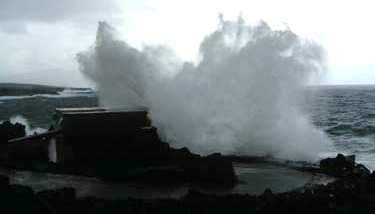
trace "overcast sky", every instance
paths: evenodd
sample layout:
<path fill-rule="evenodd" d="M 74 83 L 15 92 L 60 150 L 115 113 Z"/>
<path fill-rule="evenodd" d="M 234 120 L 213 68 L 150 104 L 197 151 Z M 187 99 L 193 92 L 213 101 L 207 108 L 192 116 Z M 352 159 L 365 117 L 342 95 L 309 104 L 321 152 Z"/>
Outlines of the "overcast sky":
<path fill-rule="evenodd" d="M 261 19 L 267 22 L 275 29 L 288 27 L 297 34 L 305 38 L 314 40 L 324 47 L 327 55 L 328 71 L 322 83 L 331 84 L 375 84 L 375 55 L 373 51 L 375 47 L 375 4 L 370 0 L 354 0 L 350 1 L 340 0 L 316 0 L 312 1 L 294 0 L 232 0 L 228 1 L 212 0 L 191 0 L 187 1 L 165 0 L 0 0 L 0 82 L 26 82 L 75 86 L 86 86 L 87 82 L 79 73 L 75 59 L 75 54 L 88 48 L 95 41 L 95 33 L 98 21 L 105 20 L 117 29 L 122 39 L 139 48 L 146 44 L 160 44 L 167 45 L 176 51 L 179 56 L 187 60 L 195 60 L 200 41 L 209 33 L 215 29 L 218 23 L 218 14 L 222 13 L 226 19 L 234 20 L 241 14 L 248 23 L 255 23 Z"/>

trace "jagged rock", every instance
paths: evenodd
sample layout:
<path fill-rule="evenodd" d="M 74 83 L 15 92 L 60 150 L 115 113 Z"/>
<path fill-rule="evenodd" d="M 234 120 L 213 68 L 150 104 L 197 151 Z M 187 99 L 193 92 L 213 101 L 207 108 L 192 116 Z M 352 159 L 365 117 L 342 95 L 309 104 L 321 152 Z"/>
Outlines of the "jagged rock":
<path fill-rule="evenodd" d="M 334 158 L 327 158 L 320 161 L 320 168 L 324 173 L 335 176 L 339 177 L 351 175 L 353 170 L 355 166 L 355 157 L 353 156 L 344 156 L 343 154 L 339 154 Z"/>
<path fill-rule="evenodd" d="M 345 156 L 341 154 L 339 154 L 334 158 L 327 158 L 320 161 L 320 168 L 322 172 L 333 176 L 340 177 L 367 177 L 371 175 L 371 171 L 361 164 L 356 164 L 355 161 L 355 155 Z"/>
<path fill-rule="evenodd" d="M 0 160 L 4 160 L 8 158 L 9 156 L 8 144 L 8 140 L 15 138 L 23 137 L 26 135 L 25 126 L 19 123 L 12 124 L 10 121 L 6 121 L 0 124 Z"/>
<path fill-rule="evenodd" d="M 271 190 L 272 189 L 267 188 L 260 197 L 261 198 L 268 202 L 271 202 L 275 200 L 275 196 Z"/>
<path fill-rule="evenodd" d="M 15 138 L 24 137 L 26 134 L 25 128 L 26 128 L 23 124 L 17 123 L 13 124 L 9 121 L 6 121 L 1 124 L 0 125 L 0 143 L 7 143 L 8 140 Z"/>
<path fill-rule="evenodd" d="M 216 185 L 233 186 L 237 181 L 237 179 L 233 167 L 232 162 L 226 159 L 224 159 L 222 155 L 218 153 L 215 153 L 202 158 L 201 157 L 200 163 L 194 164 L 191 167 L 190 175 L 189 176 L 194 178 L 201 183 Z"/>
<path fill-rule="evenodd" d="M 7 185 L 8 188 L 1 189 L 0 194 L 2 202 L 1 213 L 37 213 L 41 214 L 48 213 L 89 213 L 93 214 L 100 213 L 210 213 L 236 213 L 240 214 L 245 213 L 305 213 L 309 214 L 324 213 L 373 213 L 375 201 L 375 183 L 371 175 L 366 177 L 342 177 L 333 182 L 326 185 L 322 185 L 303 191 L 294 191 L 283 193 L 273 193 L 270 189 L 266 189 L 262 195 L 256 196 L 235 194 L 223 195 L 217 195 L 199 192 L 195 190 L 190 190 L 185 196 L 178 199 L 142 199 L 130 198 L 122 200 L 106 200 L 93 197 L 83 198 L 77 198 L 74 189 L 68 188 L 44 191 L 36 194 L 29 188 L 17 185 Z M 219 157 L 216 153 L 212 158 L 218 158 Z M 0 175 L 0 185 L 3 178 Z"/>

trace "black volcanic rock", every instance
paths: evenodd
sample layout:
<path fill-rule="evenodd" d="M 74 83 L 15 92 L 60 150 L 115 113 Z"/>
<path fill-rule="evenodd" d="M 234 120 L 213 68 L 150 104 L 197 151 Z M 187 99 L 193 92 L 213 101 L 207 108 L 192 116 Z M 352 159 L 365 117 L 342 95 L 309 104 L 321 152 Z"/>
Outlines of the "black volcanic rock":
<path fill-rule="evenodd" d="M 368 176 L 356 176 L 340 177 L 333 182 L 326 185 L 320 185 L 311 187 L 304 189 L 299 189 L 283 193 L 273 193 L 270 189 L 266 189 L 263 194 L 258 196 L 245 194 L 245 195 L 238 194 L 218 195 L 203 193 L 192 189 L 184 196 L 178 199 L 142 199 L 130 198 L 122 200 L 106 200 L 93 197 L 77 198 L 74 189 L 66 188 L 35 193 L 30 188 L 17 185 L 9 185 L 7 179 L 0 176 L 0 196 L 2 200 L 1 213 L 67 213 L 93 214 L 102 213 L 141 213 L 145 214 L 152 213 L 211 213 L 224 214 L 231 213 L 235 214 L 252 213 L 266 214 L 279 213 L 297 214 L 304 213 L 310 214 L 325 213 L 358 213 L 363 214 L 372 213 L 375 208 L 375 172 Z M 221 157 L 216 154 L 207 158 L 214 159 Z M 359 165 L 354 163 L 354 168 Z"/>
<path fill-rule="evenodd" d="M 210 185 L 217 186 L 215 185 L 224 186 L 222 185 L 233 186 L 237 182 L 237 178 L 234 171 L 233 166 L 231 161 L 226 159 L 219 153 L 216 153 L 203 157 L 198 158 L 196 162 L 189 160 L 184 166 L 184 168 L 187 173 L 189 177 L 193 178 L 193 181 L 198 182 L 204 185 Z"/>
<path fill-rule="evenodd" d="M 323 173 L 337 177 L 365 177 L 370 176 L 371 173 L 369 169 L 367 169 L 364 165 L 355 163 L 355 155 L 345 156 L 343 154 L 339 154 L 334 158 L 327 158 L 320 161 L 320 168 Z"/>
<path fill-rule="evenodd" d="M 49 163 L 48 154 L 48 145 L 42 140 L 38 140 L 33 142 L 19 143 L 8 143 L 9 140 L 17 138 L 21 138 L 26 136 L 25 125 L 18 123 L 13 124 L 9 121 L 4 121 L 0 126 L 0 160 L 3 166 L 12 168 L 21 169 L 25 169 L 34 170 L 36 167 L 41 168 L 45 168 L 45 165 Z"/>
<path fill-rule="evenodd" d="M 24 137 L 26 134 L 25 128 L 26 128 L 23 124 L 17 123 L 13 124 L 9 121 L 6 121 L 0 124 L 0 143 L 7 143 L 8 140 L 15 138 Z"/>
<path fill-rule="evenodd" d="M 324 173 L 339 177 L 350 175 L 353 170 L 355 166 L 354 157 L 352 156 L 347 156 L 347 157 L 342 154 L 338 154 L 335 158 L 327 158 L 320 161 L 320 168 Z"/>

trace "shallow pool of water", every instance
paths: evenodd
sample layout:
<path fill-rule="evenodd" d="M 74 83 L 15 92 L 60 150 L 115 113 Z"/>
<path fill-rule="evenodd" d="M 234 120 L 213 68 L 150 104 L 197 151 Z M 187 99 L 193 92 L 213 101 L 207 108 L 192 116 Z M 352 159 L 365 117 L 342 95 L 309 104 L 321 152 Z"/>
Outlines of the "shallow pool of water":
<path fill-rule="evenodd" d="M 19 184 L 29 186 L 36 192 L 51 189 L 56 189 L 64 187 L 71 187 L 76 189 L 77 197 L 93 196 L 110 199 L 131 197 L 138 198 L 179 198 L 186 194 L 190 188 L 188 185 L 176 187 L 156 187 L 149 185 L 143 185 L 131 183 L 111 182 L 104 182 L 99 179 L 79 176 L 50 174 L 51 173 L 41 173 L 26 171 L 16 171 L 1 169 L 0 173 L 8 175 L 12 184 Z M 235 171 L 241 183 L 230 189 L 210 190 L 198 188 L 198 190 L 209 193 L 222 194 L 235 193 L 246 194 L 261 194 L 266 188 L 270 188 L 274 192 L 283 192 L 302 187 L 305 185 L 320 184 L 324 184 L 333 180 L 329 177 L 319 174 L 312 174 L 307 172 L 303 172 L 288 168 L 266 163 L 259 163 L 255 164 L 235 164 Z"/>

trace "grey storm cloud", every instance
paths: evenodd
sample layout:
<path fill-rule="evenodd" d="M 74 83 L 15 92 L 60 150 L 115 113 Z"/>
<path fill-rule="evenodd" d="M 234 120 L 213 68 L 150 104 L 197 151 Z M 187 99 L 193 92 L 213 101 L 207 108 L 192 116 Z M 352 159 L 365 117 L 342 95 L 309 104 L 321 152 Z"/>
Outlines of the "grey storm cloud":
<path fill-rule="evenodd" d="M 105 20 L 112 23 L 121 23 L 122 19 L 122 6 L 125 3 L 121 0 L 0 0 L 0 40 L 2 43 L 0 50 L 0 82 L 22 82 L 57 85 L 80 86 L 87 86 L 87 82 L 84 78 L 77 70 L 74 58 L 76 53 L 89 46 L 95 38 L 95 31 L 98 21 Z"/>
<path fill-rule="evenodd" d="M 85 16 L 98 16 L 110 13 L 116 13 L 118 7 L 115 0 L 42 0 L 0 0 L 0 23 L 29 22 L 53 22 Z"/>

